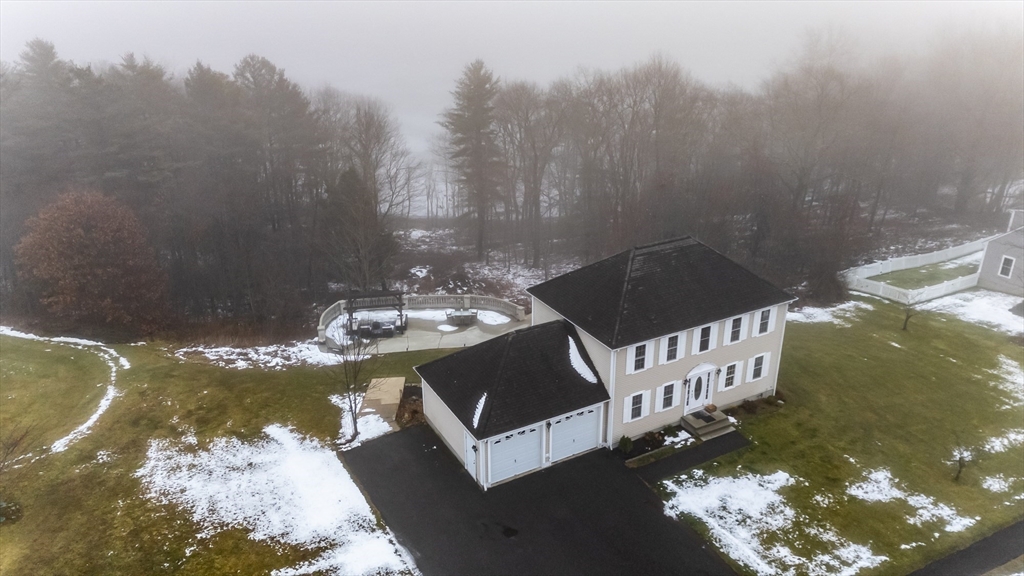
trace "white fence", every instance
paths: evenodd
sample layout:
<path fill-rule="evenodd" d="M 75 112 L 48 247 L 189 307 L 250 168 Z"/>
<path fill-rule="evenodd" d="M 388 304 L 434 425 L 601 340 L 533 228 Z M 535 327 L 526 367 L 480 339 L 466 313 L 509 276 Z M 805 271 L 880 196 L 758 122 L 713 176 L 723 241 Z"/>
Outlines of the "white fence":
<path fill-rule="evenodd" d="M 904 304 L 915 304 L 934 299 L 972 287 L 976 286 L 980 275 L 980 271 L 973 274 L 919 289 L 906 289 L 900 288 L 876 281 L 853 277 L 847 277 L 846 282 L 849 289 L 878 296 Z"/>
<path fill-rule="evenodd" d="M 911 268 L 915 268 L 958 258 L 985 249 L 989 241 L 997 235 L 945 249 L 924 254 L 896 258 L 845 270 L 841 273 L 849 289 L 878 296 L 904 304 L 915 304 L 948 295 L 977 285 L 981 269 L 973 274 L 918 289 L 904 289 L 880 282 L 866 279 L 879 275 Z"/>
<path fill-rule="evenodd" d="M 929 253 L 896 258 L 849 269 L 841 273 L 847 278 L 867 278 L 879 275 L 911 268 L 915 268 L 961 257 L 984 249 L 990 240 L 998 235 L 981 239 L 965 244 Z"/>
<path fill-rule="evenodd" d="M 526 316 L 524 308 L 508 301 L 493 297 L 477 295 L 404 295 L 402 299 L 405 307 L 411 309 L 444 308 L 467 309 L 471 308 L 498 311 L 517 321 L 523 321 Z M 325 343 L 327 327 L 339 316 L 343 314 L 347 303 L 345 299 L 328 306 L 321 315 L 318 327 L 318 342 Z M 382 307 L 393 305 L 395 300 L 391 298 L 382 303 Z"/>

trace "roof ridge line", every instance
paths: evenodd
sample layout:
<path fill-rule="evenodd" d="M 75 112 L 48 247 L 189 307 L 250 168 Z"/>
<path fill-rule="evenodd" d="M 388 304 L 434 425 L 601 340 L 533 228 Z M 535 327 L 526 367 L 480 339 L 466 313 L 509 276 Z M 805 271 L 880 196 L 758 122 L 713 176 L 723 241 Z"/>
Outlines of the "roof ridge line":
<path fill-rule="evenodd" d="M 508 332 L 502 352 L 502 355 L 494 374 L 493 384 L 491 389 L 494 393 L 489 402 L 485 402 L 476 430 L 480 430 L 485 428 L 489 418 L 490 413 L 496 397 L 500 391 L 499 386 L 502 380 L 501 376 L 503 372 L 505 362 L 511 346 L 511 342 L 515 336 L 517 331 Z"/>
<path fill-rule="evenodd" d="M 617 337 L 620 326 L 622 315 L 622 309 L 626 295 L 632 267 L 637 249 L 637 247 L 630 249 L 630 254 L 625 273 L 625 278 L 623 283 L 618 305 L 616 309 L 616 316 L 615 325 L 612 334 L 611 343 L 613 347 L 617 342 Z"/>

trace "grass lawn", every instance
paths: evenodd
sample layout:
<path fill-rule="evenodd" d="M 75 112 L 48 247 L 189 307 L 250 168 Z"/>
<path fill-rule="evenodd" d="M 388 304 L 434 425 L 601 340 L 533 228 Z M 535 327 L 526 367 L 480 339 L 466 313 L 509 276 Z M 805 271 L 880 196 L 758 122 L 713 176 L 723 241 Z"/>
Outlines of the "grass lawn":
<path fill-rule="evenodd" d="M 884 283 L 896 287 L 906 289 L 919 289 L 973 274 L 979 270 L 980 262 L 963 262 L 953 261 L 951 262 L 941 262 L 921 267 L 902 270 L 868 278 L 870 280 Z"/>
<path fill-rule="evenodd" d="M 758 538 L 762 547 L 785 546 L 802 559 L 837 553 L 838 544 L 817 529 L 827 528 L 848 542 L 868 547 L 873 555 L 888 557 L 866 573 L 896 574 L 909 572 L 1024 517 L 1024 448 L 1018 440 L 1001 452 L 984 449 L 987 443 L 1012 431 L 1024 432 L 1024 410 L 1020 396 L 997 387 L 1000 356 L 1019 367 L 1024 362 L 1024 350 L 1004 334 L 936 313 L 923 313 L 912 318 L 908 331 L 900 331 L 904 315 L 899 306 L 875 298 L 847 318 L 848 327 L 833 323 L 788 323 L 779 381 L 786 403 L 768 412 L 740 415 L 741 431 L 752 440 L 752 446 L 682 477 L 675 482 L 702 482 L 710 478 L 764 477 L 782 471 L 796 480 L 776 491 L 795 513 L 795 521 L 763 532 Z M 866 501 L 847 493 L 848 488 L 877 470 L 887 470 L 904 492 L 928 496 L 974 525 L 960 531 L 946 531 L 944 521 L 932 519 L 911 523 L 916 511 L 908 500 Z M 959 481 L 954 481 L 953 453 L 959 446 L 974 454 Z M 983 486 L 984 479 L 1001 476 L 1011 488 L 997 493 Z M 703 531 L 708 527 L 684 514 Z"/>
<path fill-rule="evenodd" d="M 188 513 L 170 505 L 155 504 L 143 497 L 139 478 L 133 475 L 145 461 L 150 439 L 178 439 L 194 431 L 200 449 L 215 438 L 227 436 L 247 440 L 259 437 L 264 426 L 278 422 L 326 443 L 336 438 L 339 430 L 339 411 L 327 398 L 333 391 L 329 368 L 291 368 L 283 371 L 231 370 L 172 358 L 159 342 L 145 346 L 115 346 L 116 351 L 130 361 L 132 368 L 119 371 L 116 385 L 120 392 L 87 435 L 59 454 L 40 450 L 85 421 L 97 406 L 110 372 L 106 364 L 89 352 L 55 344 L 0 336 L 3 402 L 0 406 L 0 427 L 10 426 L 16 420 L 36 423 L 35 449 L 42 457 L 7 473 L 0 490 L 23 506 L 24 517 L 14 524 L 0 526 L 0 573 L 5 575 L 70 574 L 259 574 L 308 560 L 316 553 L 298 547 L 251 540 L 244 530 L 225 530 L 203 540 Z M 411 367 L 449 352 L 432 350 L 387 355 L 378 373 L 418 380 Z"/>

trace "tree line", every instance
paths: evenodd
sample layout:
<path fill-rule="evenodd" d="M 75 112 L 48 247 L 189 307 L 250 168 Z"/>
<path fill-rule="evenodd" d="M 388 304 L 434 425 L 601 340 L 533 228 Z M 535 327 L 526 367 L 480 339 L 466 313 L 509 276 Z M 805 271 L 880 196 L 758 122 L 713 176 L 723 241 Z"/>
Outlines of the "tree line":
<path fill-rule="evenodd" d="M 258 324 L 305 321 L 310 303 L 323 299 L 329 282 L 344 282 L 363 289 L 377 285 L 389 272 L 384 268 L 397 247 L 393 235 L 396 219 L 408 215 L 413 188 L 420 179 L 420 165 L 409 153 L 391 109 L 380 100 L 347 94 L 331 87 L 306 92 L 265 57 L 245 56 L 229 75 L 198 62 L 179 80 L 154 62 L 127 54 L 118 65 L 97 69 L 60 59 L 52 43 L 33 39 L 14 64 L 4 63 L 0 80 L 0 203 L 0 290 L 5 311 L 43 313 L 37 302 L 55 297 L 43 286 L 27 281 L 40 253 L 16 249 L 35 215 L 70 189 L 96 192 L 115 199 L 137 215 L 166 277 L 169 308 L 175 316 L 198 321 L 237 319 Z"/>
<path fill-rule="evenodd" d="M 922 210 L 967 223 L 992 222 L 1019 190 L 1024 173 L 1023 35 L 1016 29 L 947 33 L 921 53 L 864 60 L 840 35 L 812 33 L 792 60 L 772 71 L 757 90 L 710 87 L 662 55 L 619 71 L 581 70 L 542 87 L 529 81 L 503 80 L 479 60 L 468 64 L 452 89 L 452 105 L 441 113 L 434 157 L 423 162 L 410 154 L 392 111 L 383 101 L 330 88 L 304 90 L 265 57 L 247 55 L 227 74 L 198 62 L 180 79 L 151 61 L 128 54 L 116 66 L 94 67 L 60 59 L 53 44 L 33 39 L 14 63 L 3 63 L 0 73 L 0 300 L 4 312 L 42 314 L 56 295 L 29 272 L 45 252 L 17 247 L 46 218 L 33 218 L 68 190 L 92 191 L 115 199 L 136 217 L 159 267 L 169 315 L 200 322 L 227 320 L 260 325 L 306 321 L 334 284 L 369 290 L 393 279 L 392 261 L 399 249 L 395 233 L 410 214 L 454 224 L 467 232 L 481 260 L 496 252 L 530 267 L 544 266 L 554 251 L 588 262 L 633 245 L 689 233 L 773 279 L 805 281 L 825 300 L 841 293 L 835 273 L 876 235 L 893 213 L 910 214 Z"/>
<path fill-rule="evenodd" d="M 467 66 L 454 91 L 454 103 L 442 118 L 446 133 L 436 146 L 451 178 L 434 211 L 471 220 L 479 258 L 485 257 L 488 244 L 502 246 L 527 265 L 538 266 L 551 246 L 563 245 L 587 262 L 633 245 L 689 233 L 770 276 L 789 281 L 807 280 L 820 298 L 833 299 L 843 292 L 835 274 L 865 247 L 892 213 L 913 214 L 923 209 L 961 223 L 997 223 L 1024 177 L 1024 111 L 1022 37 L 1019 31 L 966 32 L 939 38 L 927 52 L 914 56 L 859 59 L 846 38 L 830 32 L 811 34 L 793 60 L 772 73 L 756 91 L 711 88 L 660 55 L 621 71 L 581 71 L 543 87 L 524 81 L 499 81 L 481 60 Z M 492 238 L 484 237 L 485 221 L 494 223 Z"/>

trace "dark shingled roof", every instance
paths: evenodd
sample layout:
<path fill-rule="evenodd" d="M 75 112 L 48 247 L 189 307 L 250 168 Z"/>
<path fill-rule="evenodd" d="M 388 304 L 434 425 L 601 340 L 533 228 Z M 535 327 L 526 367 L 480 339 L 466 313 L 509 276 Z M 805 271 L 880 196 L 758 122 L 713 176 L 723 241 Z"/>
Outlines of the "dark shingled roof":
<path fill-rule="evenodd" d="M 508 333 L 414 368 L 476 439 L 485 439 L 607 400 L 609 396 L 573 326 L 565 321 L 553 321 Z M 589 382 L 574 369 L 570 361 L 569 337 L 574 340 L 581 356 L 596 378 L 596 383 Z M 477 426 L 472 425 L 478 403 L 485 392 L 487 396 Z"/>
<path fill-rule="evenodd" d="M 759 309 L 795 300 L 795 298 L 723 255 L 690 237 L 684 237 L 631 249 L 529 288 L 528 292 L 611 349 L 616 349 Z"/>

